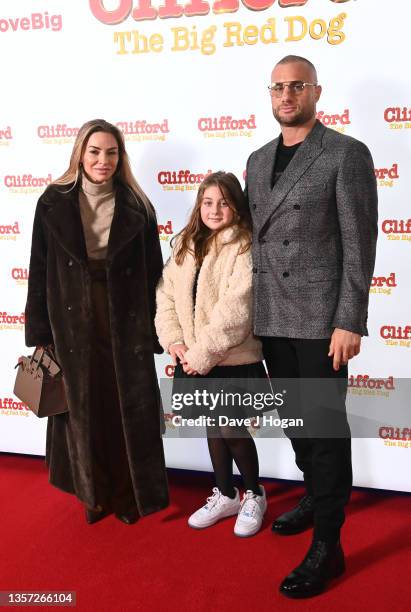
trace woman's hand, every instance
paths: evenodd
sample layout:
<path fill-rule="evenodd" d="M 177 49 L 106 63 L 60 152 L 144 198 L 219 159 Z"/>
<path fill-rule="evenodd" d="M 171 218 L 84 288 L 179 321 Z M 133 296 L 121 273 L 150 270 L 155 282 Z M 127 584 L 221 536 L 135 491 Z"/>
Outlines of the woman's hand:
<path fill-rule="evenodd" d="M 172 359 L 174 367 L 175 366 L 177 365 L 177 358 L 182 364 L 184 361 L 184 357 L 185 353 L 188 349 L 188 347 L 183 343 L 174 343 L 176 344 L 172 344 L 168 347 L 168 351 Z"/>

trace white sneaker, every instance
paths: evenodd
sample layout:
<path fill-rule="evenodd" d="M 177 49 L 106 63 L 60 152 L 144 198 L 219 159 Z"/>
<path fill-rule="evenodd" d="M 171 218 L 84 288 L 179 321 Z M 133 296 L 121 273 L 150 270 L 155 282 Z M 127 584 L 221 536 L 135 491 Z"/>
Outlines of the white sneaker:
<path fill-rule="evenodd" d="M 221 519 L 237 514 L 240 508 L 240 499 L 238 489 L 234 487 L 235 493 L 235 499 L 223 495 L 217 487 L 213 487 L 213 496 L 208 497 L 205 505 L 191 515 L 188 520 L 189 527 L 200 529 L 208 527 L 214 524 Z"/>
<path fill-rule="evenodd" d="M 248 490 L 244 493 L 239 512 L 235 525 L 234 530 L 235 535 L 242 537 L 246 537 L 254 535 L 260 530 L 264 515 L 267 508 L 266 494 L 263 486 L 260 485 L 260 489 L 262 494 L 259 496 L 252 492 L 254 491 Z"/>

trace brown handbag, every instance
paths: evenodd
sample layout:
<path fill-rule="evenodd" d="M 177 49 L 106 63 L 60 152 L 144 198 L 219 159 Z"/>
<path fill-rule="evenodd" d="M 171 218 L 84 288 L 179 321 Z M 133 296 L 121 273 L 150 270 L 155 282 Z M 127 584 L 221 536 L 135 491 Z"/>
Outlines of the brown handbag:
<path fill-rule="evenodd" d="M 14 394 L 27 405 L 29 409 L 39 417 L 46 417 L 66 412 L 68 411 L 62 371 L 50 349 L 41 348 L 37 348 L 31 357 L 24 356 L 20 358 L 16 368 L 18 368 L 14 389 Z"/>

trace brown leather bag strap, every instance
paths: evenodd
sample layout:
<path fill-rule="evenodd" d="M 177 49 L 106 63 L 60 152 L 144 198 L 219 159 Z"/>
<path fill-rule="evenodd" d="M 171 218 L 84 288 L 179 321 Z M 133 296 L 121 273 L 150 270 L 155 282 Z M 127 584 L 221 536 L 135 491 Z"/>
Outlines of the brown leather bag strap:
<path fill-rule="evenodd" d="M 37 349 L 35 350 L 30 358 L 29 367 L 32 367 L 33 361 L 37 364 L 35 368 L 36 371 L 40 366 L 45 352 L 45 350 L 42 346 L 42 349 L 39 349 L 41 352 L 39 359 L 36 361 L 34 358 L 37 352 Z"/>

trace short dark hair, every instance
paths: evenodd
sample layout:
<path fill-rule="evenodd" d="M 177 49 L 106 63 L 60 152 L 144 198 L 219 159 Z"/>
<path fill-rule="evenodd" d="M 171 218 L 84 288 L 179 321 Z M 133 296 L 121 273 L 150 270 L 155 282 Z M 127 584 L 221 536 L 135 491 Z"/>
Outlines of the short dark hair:
<path fill-rule="evenodd" d="M 290 63 L 303 63 L 310 67 L 314 73 L 316 82 L 318 82 L 317 73 L 317 71 L 313 63 L 306 58 L 301 56 L 295 55 L 288 55 L 284 57 L 275 65 L 282 65 Z"/>

